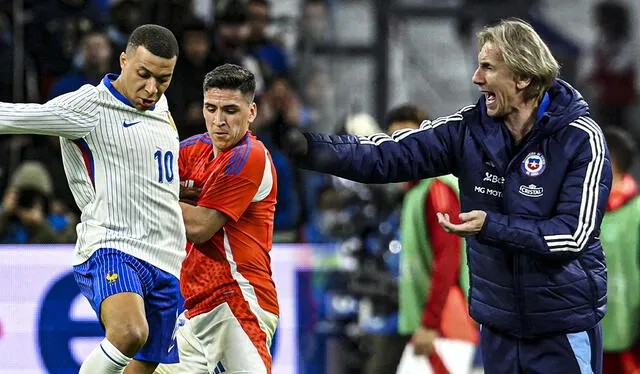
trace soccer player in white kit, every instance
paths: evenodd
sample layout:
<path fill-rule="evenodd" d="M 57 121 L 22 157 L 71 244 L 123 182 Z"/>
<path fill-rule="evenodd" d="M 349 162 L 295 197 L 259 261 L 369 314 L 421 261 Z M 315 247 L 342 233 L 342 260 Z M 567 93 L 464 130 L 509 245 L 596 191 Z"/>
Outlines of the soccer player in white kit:
<path fill-rule="evenodd" d="M 123 373 L 126 367 L 128 373 L 152 373 L 158 364 L 178 362 L 174 333 L 178 308 L 178 278 L 186 244 L 185 231 L 179 204 L 179 175 L 177 161 L 179 150 L 178 134 L 169 112 L 164 92 L 170 83 L 178 53 L 177 40 L 169 29 L 155 25 L 142 25 L 132 32 L 125 52 L 120 55 L 121 75 L 107 74 L 98 86 L 85 85 L 76 91 L 55 98 L 44 104 L 20 104 L 0 103 L 0 134 L 39 134 L 60 136 L 63 161 L 68 181 L 75 200 L 82 212 L 75 252 L 74 267 L 75 278 L 83 294 L 90 302 L 106 331 L 106 338 L 91 352 L 80 368 L 80 374 Z"/>

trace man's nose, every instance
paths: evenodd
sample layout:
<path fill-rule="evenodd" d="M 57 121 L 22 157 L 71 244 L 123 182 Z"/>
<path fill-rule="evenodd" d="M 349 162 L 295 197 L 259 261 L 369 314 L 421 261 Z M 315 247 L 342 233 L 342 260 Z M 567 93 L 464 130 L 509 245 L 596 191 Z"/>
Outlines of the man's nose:
<path fill-rule="evenodd" d="M 152 78 L 147 79 L 145 86 L 145 91 L 147 91 L 150 95 L 154 95 L 158 92 L 157 83 L 156 79 L 152 77 Z"/>
<path fill-rule="evenodd" d="M 484 83 L 484 80 L 482 76 L 481 75 L 480 68 L 476 69 L 472 77 L 472 82 L 477 85 L 480 85 Z"/>

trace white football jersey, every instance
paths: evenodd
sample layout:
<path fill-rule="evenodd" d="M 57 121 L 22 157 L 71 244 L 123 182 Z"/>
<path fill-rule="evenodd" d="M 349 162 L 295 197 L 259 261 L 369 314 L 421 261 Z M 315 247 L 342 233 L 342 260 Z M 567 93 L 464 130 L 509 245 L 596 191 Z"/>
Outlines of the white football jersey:
<path fill-rule="evenodd" d="M 179 142 L 178 134 L 169 112 L 166 97 L 162 97 L 152 110 L 140 111 L 130 105 L 128 100 L 113 87 L 111 81 L 116 75 L 107 75 L 98 86 L 86 85 L 74 92 L 59 96 L 44 104 L 20 104 L 0 103 L 0 133 L 27 133 L 60 136 L 63 162 L 69 185 L 76 202 L 82 213 L 77 229 L 78 237 L 73 265 L 84 263 L 98 248 L 115 248 L 147 262 L 178 277 L 185 252 L 186 236 L 179 203 L 179 172 L 178 168 Z"/>

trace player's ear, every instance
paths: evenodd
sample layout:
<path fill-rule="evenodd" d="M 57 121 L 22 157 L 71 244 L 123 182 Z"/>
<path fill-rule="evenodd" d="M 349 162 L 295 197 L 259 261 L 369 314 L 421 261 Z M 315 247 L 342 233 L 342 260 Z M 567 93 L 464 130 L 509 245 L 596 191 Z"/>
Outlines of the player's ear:
<path fill-rule="evenodd" d="M 249 123 L 253 123 L 257 115 L 257 106 L 255 102 L 252 102 L 250 106 L 250 112 L 249 117 L 248 119 Z"/>
<path fill-rule="evenodd" d="M 121 52 L 119 59 L 120 66 L 121 70 L 122 68 L 123 70 L 126 65 L 127 59 L 127 56 L 125 52 Z"/>

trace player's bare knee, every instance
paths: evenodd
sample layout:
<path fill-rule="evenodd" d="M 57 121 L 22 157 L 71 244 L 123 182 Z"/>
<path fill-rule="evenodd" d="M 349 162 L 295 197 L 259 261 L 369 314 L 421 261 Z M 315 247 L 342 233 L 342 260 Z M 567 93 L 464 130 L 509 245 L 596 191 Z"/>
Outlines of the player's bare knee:
<path fill-rule="evenodd" d="M 149 331 L 146 324 L 140 325 L 124 324 L 107 330 L 107 337 L 118 350 L 127 356 L 132 357 L 143 347 L 147 340 Z"/>

